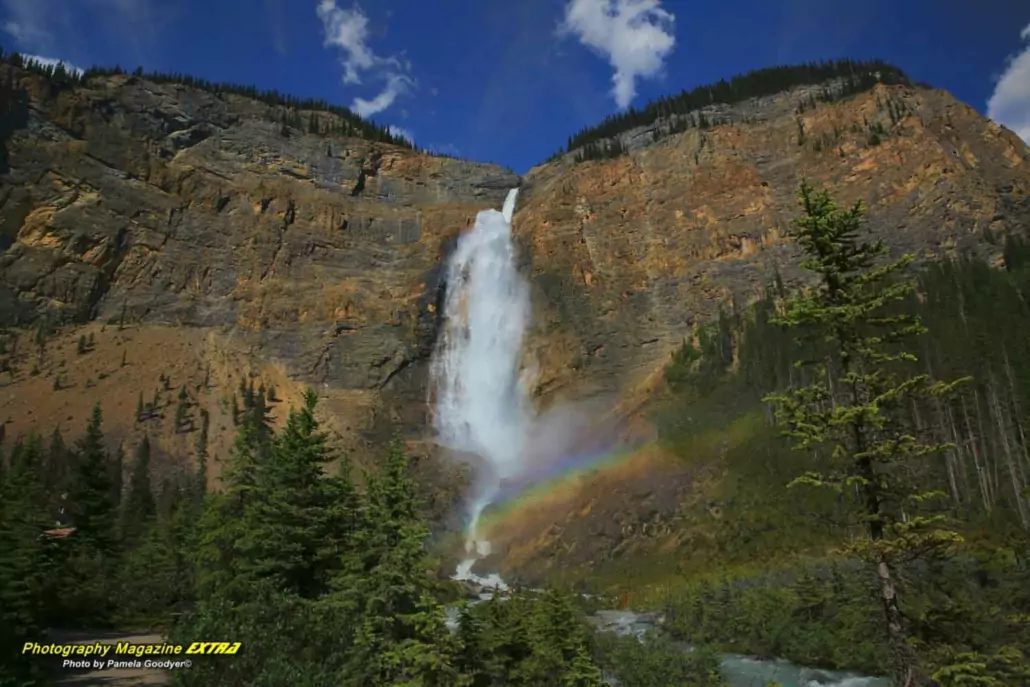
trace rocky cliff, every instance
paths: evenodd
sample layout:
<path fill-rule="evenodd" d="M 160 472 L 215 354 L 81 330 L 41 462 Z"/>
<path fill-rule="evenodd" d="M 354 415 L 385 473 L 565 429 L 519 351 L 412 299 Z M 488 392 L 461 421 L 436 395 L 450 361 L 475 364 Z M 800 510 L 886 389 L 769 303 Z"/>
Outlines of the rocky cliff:
<path fill-rule="evenodd" d="M 163 442 L 170 453 L 187 445 L 162 422 L 135 423 L 136 396 L 186 386 L 193 405 L 210 409 L 216 446 L 231 432 L 226 403 L 241 375 L 250 374 L 275 387 L 286 403 L 306 384 L 316 385 L 323 397 L 323 412 L 352 444 L 368 434 L 423 426 L 425 415 L 425 361 L 432 347 L 441 293 L 440 269 L 449 245 L 480 209 L 498 206 L 519 177 L 500 167 L 426 155 L 395 146 L 360 139 L 317 135 L 282 125 L 281 110 L 247 98 L 125 76 L 92 79 L 79 87 L 56 89 L 44 78 L 4 65 L 4 78 L 27 90 L 31 98 L 26 120 L 7 140 L 8 166 L 0 193 L 0 234 L 6 238 L 0 258 L 0 300 L 5 326 L 66 325 L 38 360 L 26 356 L 0 392 L 9 438 L 31 428 L 78 430 L 93 399 L 104 400 L 113 437 L 147 431 L 171 435 Z M 85 355 L 71 346 L 83 331 L 95 339 Z M 302 113 L 303 118 L 333 118 L 329 113 Z M 22 352 L 35 346 L 23 335 Z"/>
<path fill-rule="evenodd" d="M 132 440 L 146 430 L 168 455 L 190 455 L 200 408 L 210 412 L 213 449 L 224 452 L 232 432 L 230 400 L 242 373 L 275 388 L 284 406 L 295 401 L 304 385 L 315 385 L 323 399 L 322 412 L 352 449 L 400 428 L 413 440 L 424 434 L 427 360 L 437 328 L 443 262 L 452 243 L 480 209 L 499 206 L 508 188 L 523 184 L 514 227 L 534 293 L 535 317 L 528 356 L 538 369 L 536 389 L 540 404 L 606 392 L 643 399 L 672 349 L 730 295 L 745 299 L 758 291 L 776 267 L 792 279 L 791 247 L 781 238 L 795 212 L 795 189 L 802 178 L 834 187 L 842 200 L 868 203 L 871 229 L 896 249 L 928 253 L 982 244 L 984 235 L 1026 230 L 1030 221 L 1030 153 L 1020 140 L 940 90 L 890 85 L 797 112 L 806 88 L 707 111 L 711 126 L 658 136 L 648 129 L 625 133 L 625 156 L 577 163 L 571 154 L 534 169 L 524 179 L 496 166 L 430 156 L 391 145 L 286 127 L 283 110 L 249 98 L 123 75 L 95 78 L 75 88 L 57 88 L 42 77 L 3 64 L 3 78 L 30 94 L 25 118 L 6 140 L 7 166 L 0 195 L 0 302 L 5 326 L 24 327 L 0 396 L 8 440 L 31 429 L 79 431 L 93 400 L 103 399 L 111 437 Z M 185 427 L 173 425 L 170 410 L 139 421 L 137 398 L 165 407 L 179 387 L 186 389 L 189 411 Z M 41 321 L 63 326 L 39 348 L 30 331 Z M 302 121 L 332 119 L 330 112 L 303 112 Z M 74 343 L 83 333 L 94 338 L 84 349 Z"/>
<path fill-rule="evenodd" d="M 985 236 L 1030 230 L 1030 151 L 1020 139 L 942 91 L 904 86 L 878 86 L 868 92 L 797 111 L 815 88 L 804 88 L 731 106 L 705 108 L 707 119 L 721 124 L 652 140 L 651 129 L 632 130 L 621 136 L 630 153 L 611 160 L 576 162 L 573 154 L 528 172 L 514 227 L 533 273 L 537 316 L 533 350 L 541 362 L 540 388 L 555 394 L 626 390 L 648 381 L 697 322 L 710 318 L 731 296 L 745 302 L 767 284 L 777 268 L 789 279 L 798 277 L 791 246 L 781 239 L 797 212 L 796 190 L 802 179 L 831 187 L 842 202 L 863 201 L 868 207 L 869 229 L 895 250 L 925 255 L 984 246 Z"/>

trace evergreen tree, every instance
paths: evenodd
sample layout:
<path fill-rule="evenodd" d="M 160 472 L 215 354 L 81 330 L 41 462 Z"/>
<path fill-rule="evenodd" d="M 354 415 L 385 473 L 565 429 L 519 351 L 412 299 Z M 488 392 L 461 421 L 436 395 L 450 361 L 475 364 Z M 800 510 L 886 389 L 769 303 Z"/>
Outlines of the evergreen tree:
<path fill-rule="evenodd" d="M 144 533 L 156 514 L 156 507 L 151 480 L 150 466 L 151 450 L 149 436 L 145 434 L 136 451 L 127 495 L 122 505 L 122 535 L 125 542 L 130 545 L 136 542 Z"/>
<path fill-rule="evenodd" d="M 74 470 L 74 455 L 67 447 L 59 428 L 55 427 L 52 433 L 46 457 L 46 466 L 44 474 L 44 481 L 48 498 L 54 505 L 61 500 L 61 495 L 68 489 Z"/>
<path fill-rule="evenodd" d="M 796 221 L 793 236 L 807 255 L 801 266 L 818 274 L 816 287 L 784 303 L 776 323 L 801 330 L 801 337 L 815 342 L 820 355 L 795 363 L 808 371 L 807 383 L 767 397 L 777 406 L 777 417 L 799 451 L 819 449 L 827 469 L 802 476 L 791 483 L 830 488 L 845 497 L 856 493 L 868 537 L 850 548 L 872 564 L 879 584 L 895 679 L 902 685 L 930 685 L 925 669 L 910 644 L 900 600 L 898 566 L 911 558 L 940 554 L 961 538 L 943 526 L 944 516 L 920 514 L 920 507 L 940 495 L 911 478 L 924 458 L 947 449 L 944 443 L 921 441 L 904 422 L 913 399 L 950 395 L 955 385 L 932 382 L 927 375 L 900 376 L 890 366 L 916 359 L 901 346 L 910 338 L 926 330 L 914 316 L 892 312 L 891 307 L 911 295 L 914 285 L 900 276 L 914 258 L 908 255 L 880 265 L 884 245 L 859 240 L 863 211 L 860 204 L 840 211 L 827 191 L 816 192 L 805 183 L 799 192 L 804 215 Z"/>
<path fill-rule="evenodd" d="M 309 685 L 340 684 L 345 676 L 343 669 L 353 633 L 357 560 L 350 552 L 356 498 L 349 483 L 323 475 L 323 465 L 330 458 L 314 415 L 316 396 L 309 392 L 304 409 L 291 414 L 280 437 L 268 430 L 268 445 L 264 447 L 259 424 L 263 415 L 252 408 L 242 417 L 232 457 L 223 474 L 223 491 L 206 497 L 198 543 L 197 608 L 175 632 L 184 639 L 202 634 L 232 635 L 253 649 L 238 661 L 205 664 L 185 678 L 185 683 L 230 685 L 279 684 Z M 346 588 L 330 594 L 330 582 L 344 583 Z"/>
<path fill-rule="evenodd" d="M 200 431 L 198 435 L 196 447 L 197 459 L 197 498 L 202 500 L 207 490 L 207 470 L 208 448 L 210 421 L 210 413 L 205 409 L 200 409 L 201 423 Z"/>
<path fill-rule="evenodd" d="M 34 434 L 15 446 L 0 486 L 0 559 L 0 684 L 11 685 L 39 684 L 41 669 L 39 661 L 21 654 L 21 646 L 27 641 L 44 641 L 44 595 L 49 568 L 47 562 L 46 545 L 41 536 L 49 523 L 48 513 L 42 506 L 45 502 L 45 486 L 42 479 L 45 458 L 40 439 Z"/>
<path fill-rule="evenodd" d="M 239 549 L 245 538 L 247 525 L 244 521 L 248 509 L 256 496 L 259 465 L 267 454 L 270 427 L 258 425 L 259 413 L 253 408 L 242 415 L 231 455 L 222 472 L 223 491 L 210 496 L 201 518 L 200 531 L 199 569 L 197 583 L 205 596 L 224 594 L 228 598 L 249 598 L 246 580 L 241 570 L 247 563 Z"/>
<path fill-rule="evenodd" d="M 125 454 L 123 445 L 119 444 L 111 461 L 109 467 L 111 479 L 111 486 L 112 504 L 116 511 L 120 508 L 122 498 L 124 482 L 124 472 Z"/>
<path fill-rule="evenodd" d="M 175 432 L 179 432 L 182 428 L 185 422 L 188 408 L 188 397 L 185 386 L 181 386 L 178 395 L 178 399 L 175 416 Z"/>
<path fill-rule="evenodd" d="M 249 401 L 250 423 L 254 430 L 254 438 L 257 443 L 258 449 L 261 456 L 267 456 L 271 448 L 272 428 L 272 420 L 270 414 L 270 408 L 267 404 L 263 390 L 252 394 Z M 249 391 L 253 392 L 252 384 Z"/>
<path fill-rule="evenodd" d="M 304 598 L 316 598 L 329 593 L 331 580 L 341 568 L 341 561 L 352 547 L 350 540 L 356 525 L 356 498 L 352 487 L 346 479 L 325 476 L 325 465 L 333 458 L 326 445 L 326 435 L 320 431 L 314 415 L 318 395 L 309 388 L 304 397 L 305 404 L 300 411 L 291 411 L 285 427 L 275 438 L 268 457 L 256 466 L 255 497 L 245 516 L 246 530 L 240 549 L 252 567 L 248 574 L 261 578 L 274 578 L 276 588 Z"/>
<path fill-rule="evenodd" d="M 70 489 L 70 499 L 74 523 L 77 528 L 77 538 L 87 540 L 100 554 L 113 552 L 116 509 L 114 500 L 110 466 L 102 432 L 102 415 L 99 403 L 94 407 L 83 438 L 77 444 L 77 470 Z"/>
<path fill-rule="evenodd" d="M 437 586 L 424 546 L 429 531 L 418 518 L 415 487 L 408 474 L 408 460 L 399 441 L 391 443 L 389 456 L 380 472 L 368 476 L 366 514 L 356 543 L 363 562 L 363 573 L 357 581 L 357 593 L 359 600 L 358 625 L 346 683 L 353 686 L 412 684 L 431 686 L 456 684 L 458 675 L 454 662 L 459 647 L 446 627 L 444 609 L 434 595 Z"/>

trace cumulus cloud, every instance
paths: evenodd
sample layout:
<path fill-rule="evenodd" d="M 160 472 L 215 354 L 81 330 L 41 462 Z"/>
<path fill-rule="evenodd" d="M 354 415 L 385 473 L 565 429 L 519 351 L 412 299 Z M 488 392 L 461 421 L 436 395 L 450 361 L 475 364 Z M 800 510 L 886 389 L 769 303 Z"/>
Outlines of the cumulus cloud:
<path fill-rule="evenodd" d="M 675 46 L 674 15 L 662 8 L 660 0 L 569 0 L 558 29 L 560 36 L 574 36 L 584 45 L 607 59 L 614 70 L 612 95 L 620 109 L 627 108 L 636 95 L 636 83 L 638 79 L 651 78 L 660 73 L 667 58 Z"/>
<path fill-rule="evenodd" d="M 36 62 L 44 66 L 51 67 L 55 67 L 59 64 L 63 64 L 66 71 L 81 75 L 84 70 L 76 65 L 61 59 L 29 54 L 24 54 L 23 58 Z"/>
<path fill-rule="evenodd" d="M 1008 59 L 1006 69 L 998 80 L 994 91 L 987 103 L 987 115 L 996 122 L 1009 128 L 1030 145 L 1030 24 L 1022 30 L 1020 36 L 1027 44 L 1022 51 Z"/>
<path fill-rule="evenodd" d="M 387 83 L 383 90 L 370 100 L 356 97 L 350 108 L 361 117 L 370 117 L 389 108 L 401 94 L 406 93 L 412 85 L 412 81 L 402 75 L 390 74 L 387 79 Z"/>
<path fill-rule="evenodd" d="M 408 129 L 393 125 L 388 126 L 389 134 L 402 137 L 414 144 L 415 139 L 413 133 Z"/>
<path fill-rule="evenodd" d="M 388 109 L 399 96 L 413 88 L 415 83 L 409 74 L 412 65 L 393 56 L 381 56 L 376 54 L 369 43 L 370 35 L 368 17 L 357 4 L 350 9 L 342 9 L 336 4 L 336 0 L 319 0 L 316 12 L 323 25 L 324 46 L 336 48 L 342 52 L 343 82 L 348 85 L 363 85 L 363 77 L 367 74 L 385 82 L 383 90 L 371 99 L 356 97 L 351 107 L 359 116 L 368 117 Z"/>

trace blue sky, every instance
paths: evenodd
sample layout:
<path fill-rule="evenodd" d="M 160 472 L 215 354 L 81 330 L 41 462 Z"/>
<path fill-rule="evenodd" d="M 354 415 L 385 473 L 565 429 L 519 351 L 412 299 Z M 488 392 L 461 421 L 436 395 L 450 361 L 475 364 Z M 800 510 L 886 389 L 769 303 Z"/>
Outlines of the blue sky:
<path fill-rule="evenodd" d="M 900 66 L 916 79 L 944 88 L 982 111 L 990 114 L 1030 140 L 1030 29 L 1030 4 L 1022 0 L 582 0 L 368 0 L 361 4 L 339 0 L 0 0 L 0 41 L 4 47 L 81 66 L 108 64 L 190 73 L 210 79 L 248 83 L 351 106 L 378 121 L 410 132 L 417 144 L 469 158 L 502 163 L 522 173 L 551 154 L 572 133 L 631 103 L 640 106 L 650 99 L 757 67 L 834 57 L 882 57 Z"/>

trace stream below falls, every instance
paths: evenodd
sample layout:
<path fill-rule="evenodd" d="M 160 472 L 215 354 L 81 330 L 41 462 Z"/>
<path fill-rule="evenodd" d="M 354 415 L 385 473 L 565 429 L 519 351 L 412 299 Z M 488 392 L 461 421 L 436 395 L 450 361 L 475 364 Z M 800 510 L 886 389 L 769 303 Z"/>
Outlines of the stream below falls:
<path fill-rule="evenodd" d="M 796 665 L 784 660 L 762 659 L 736 654 L 722 654 L 721 672 L 732 687 L 765 687 L 771 680 L 784 687 L 890 687 L 887 678 L 863 676 L 849 672 L 825 670 Z M 640 637 L 658 626 L 658 615 L 648 613 L 641 613 L 625 610 L 600 610 L 589 618 L 599 631 L 613 632 L 620 635 L 633 635 Z M 458 609 L 453 606 L 448 608 L 448 627 L 456 628 Z M 490 597 L 488 593 L 481 596 L 484 600 Z M 684 650 L 689 651 L 690 647 L 685 645 Z M 617 684 L 611 679 L 610 684 Z"/>

